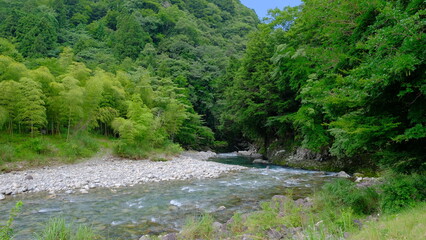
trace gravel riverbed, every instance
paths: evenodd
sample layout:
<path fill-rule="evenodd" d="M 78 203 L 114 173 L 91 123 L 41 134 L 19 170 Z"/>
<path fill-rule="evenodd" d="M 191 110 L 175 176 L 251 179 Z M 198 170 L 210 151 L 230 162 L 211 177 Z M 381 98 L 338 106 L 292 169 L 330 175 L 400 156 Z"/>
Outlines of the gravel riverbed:
<path fill-rule="evenodd" d="M 63 192 L 71 194 L 77 192 L 86 193 L 95 188 L 115 188 L 127 186 L 131 186 L 147 182 L 154 182 L 178 180 L 213 178 L 217 178 L 222 174 L 227 172 L 244 170 L 245 167 L 222 164 L 205 160 L 216 155 L 214 152 L 185 152 L 171 160 L 164 162 L 155 162 L 147 160 L 132 160 L 119 158 L 108 155 L 100 157 L 96 157 L 84 162 L 76 164 L 42 168 L 29 170 L 12 172 L 4 174 L 0 174 L 0 198 L 5 195 L 14 195 L 24 193 L 31 193 L 45 191 L 52 193 L 56 192 Z"/>

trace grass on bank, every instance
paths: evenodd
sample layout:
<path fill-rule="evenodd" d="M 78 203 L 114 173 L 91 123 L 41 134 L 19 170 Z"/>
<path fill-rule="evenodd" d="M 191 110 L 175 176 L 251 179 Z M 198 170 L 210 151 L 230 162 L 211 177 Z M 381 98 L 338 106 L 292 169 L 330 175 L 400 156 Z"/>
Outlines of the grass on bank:
<path fill-rule="evenodd" d="M 351 237 L 350 239 L 357 240 L 363 240 L 367 239 L 371 240 L 394 239 L 410 239 L 414 240 L 421 239 L 426 239 L 426 203 L 422 203 L 417 206 L 405 210 L 400 213 L 396 214 L 386 215 L 379 220 L 381 221 L 368 223 L 362 230 Z"/>
<path fill-rule="evenodd" d="M 40 233 L 36 234 L 35 239 L 40 240 L 90 240 L 103 239 L 98 235 L 96 234 L 92 228 L 85 226 L 79 226 L 75 227 L 71 224 L 67 224 L 64 219 L 60 218 L 52 218 L 46 225 L 44 230 Z"/>
<path fill-rule="evenodd" d="M 135 145 L 124 144 L 118 139 L 105 137 L 105 136 L 84 133 L 73 135 L 67 140 L 66 135 L 40 135 L 32 137 L 26 134 L 0 134 L 0 172 L 4 171 L 19 170 L 32 167 L 50 165 L 57 163 L 74 163 L 80 159 L 91 157 L 98 153 L 102 149 L 110 149 L 116 156 L 134 159 L 146 159 L 150 157 L 155 161 L 163 161 L 168 159 L 163 156 L 175 155 L 181 152 L 182 148 L 177 144 L 168 142 L 159 147 L 155 147 L 148 145 Z"/>
<path fill-rule="evenodd" d="M 207 214 L 205 214 L 198 218 L 196 217 L 189 218 L 186 223 L 181 233 L 180 234 L 181 239 L 212 239 L 214 233 L 213 231 L 213 227 L 214 219 L 211 215 Z"/>
<path fill-rule="evenodd" d="M 30 167 L 48 165 L 54 162 L 72 163 L 81 158 L 91 157 L 98 152 L 100 148 L 110 148 L 112 144 L 112 140 L 104 137 L 86 134 L 81 134 L 73 136 L 67 140 L 65 135 L 40 135 L 35 137 L 31 137 L 27 135 L 22 134 L 7 135 L 9 134 L 0 134 L 0 170 L 4 171 L 11 170 L 21 167 Z"/>
<path fill-rule="evenodd" d="M 166 142 L 160 145 L 152 145 L 149 143 L 144 143 L 142 142 L 130 144 L 118 140 L 114 146 L 114 154 L 120 157 L 132 159 L 147 159 L 151 157 L 154 161 L 165 157 L 160 156 L 175 155 L 180 153 L 184 150 L 178 144 L 171 142 Z"/>

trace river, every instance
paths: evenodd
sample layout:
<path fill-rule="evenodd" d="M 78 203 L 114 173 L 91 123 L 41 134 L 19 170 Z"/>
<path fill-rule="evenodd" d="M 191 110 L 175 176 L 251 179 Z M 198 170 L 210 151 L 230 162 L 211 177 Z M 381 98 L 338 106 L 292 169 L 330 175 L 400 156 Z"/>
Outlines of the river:
<path fill-rule="evenodd" d="M 15 220 L 14 225 L 16 240 L 33 238 L 34 233 L 43 229 L 43 223 L 54 217 L 63 217 L 69 222 L 91 226 L 105 237 L 116 239 L 136 239 L 145 234 L 157 234 L 178 231 L 189 217 L 196 216 L 205 213 L 210 213 L 219 221 L 225 221 L 231 217 L 234 212 L 249 212 L 258 209 L 260 201 L 270 199 L 273 195 L 284 194 L 290 189 L 295 197 L 302 197 L 306 196 L 326 182 L 333 178 L 335 174 L 286 168 L 278 166 L 270 166 L 251 164 L 252 159 L 231 154 L 220 154 L 216 157 L 209 160 L 227 164 L 235 164 L 250 167 L 246 170 L 227 174 L 215 179 L 211 179 L 149 183 L 117 189 L 96 189 L 87 194 L 57 194 L 56 198 L 51 198 L 45 193 L 19 195 L 0 202 L 0 219 L 4 220 L 15 203 L 20 200 L 24 203 L 21 213 Z M 226 207 L 225 211 L 218 209 L 222 206 Z"/>

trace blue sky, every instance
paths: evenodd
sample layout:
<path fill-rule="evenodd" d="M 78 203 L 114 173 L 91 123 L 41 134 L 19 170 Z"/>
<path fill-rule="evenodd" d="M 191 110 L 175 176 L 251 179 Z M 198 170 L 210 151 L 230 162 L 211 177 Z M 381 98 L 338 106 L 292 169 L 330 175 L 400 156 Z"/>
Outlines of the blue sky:
<path fill-rule="evenodd" d="M 277 7 L 281 9 L 286 6 L 296 6 L 301 4 L 301 0 L 240 0 L 243 4 L 250 8 L 255 10 L 260 19 L 261 19 L 267 15 L 267 11 L 268 9 L 272 9 Z"/>

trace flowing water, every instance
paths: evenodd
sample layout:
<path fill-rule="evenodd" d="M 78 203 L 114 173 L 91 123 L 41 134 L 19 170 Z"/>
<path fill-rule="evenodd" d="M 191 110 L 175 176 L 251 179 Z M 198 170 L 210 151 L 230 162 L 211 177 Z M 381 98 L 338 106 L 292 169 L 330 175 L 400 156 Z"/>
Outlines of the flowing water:
<path fill-rule="evenodd" d="M 136 239 L 145 234 L 158 234 L 169 232 L 178 231 L 189 217 L 198 216 L 203 213 L 210 213 L 218 220 L 223 222 L 230 218 L 233 212 L 248 212 L 258 209 L 259 201 L 266 200 L 277 194 L 285 194 L 288 190 L 292 190 L 295 197 L 302 197 L 307 195 L 327 181 L 333 178 L 334 174 L 293 169 L 276 166 L 255 165 L 250 163 L 253 159 L 237 156 L 233 154 L 220 154 L 219 156 L 209 160 L 229 164 L 235 164 L 249 167 L 249 169 L 224 175 L 216 179 L 193 180 L 143 184 L 136 186 L 117 189 L 103 189 L 91 190 L 89 194 L 57 194 L 57 198 L 51 199 L 45 194 L 22 195 L 0 202 L 0 220 L 5 220 L 9 211 L 19 199 L 23 201 L 24 205 L 20 214 L 15 220 L 14 226 L 16 235 L 15 239 L 30 239 L 34 236 L 34 232 L 39 232 L 46 221 L 53 217 L 63 217 L 69 222 L 91 226 L 104 236 L 113 239 Z M 226 210 L 218 210 L 222 206 L 226 206 Z"/>

